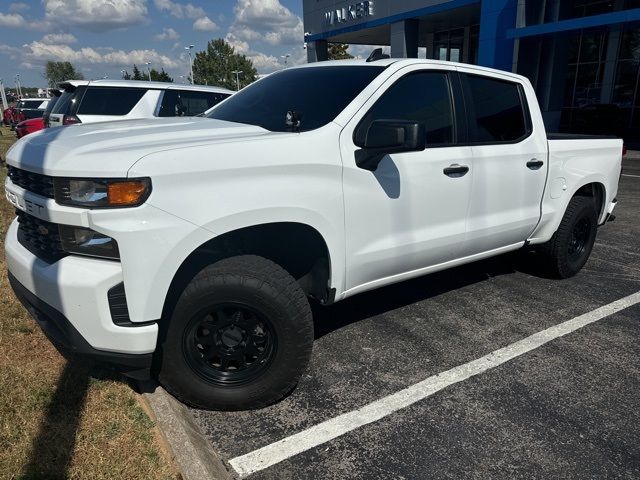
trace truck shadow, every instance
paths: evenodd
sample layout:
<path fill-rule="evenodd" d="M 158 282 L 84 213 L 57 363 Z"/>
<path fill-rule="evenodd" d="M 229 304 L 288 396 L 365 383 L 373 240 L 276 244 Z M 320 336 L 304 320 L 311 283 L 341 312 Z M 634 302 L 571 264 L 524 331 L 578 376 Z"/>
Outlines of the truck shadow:
<path fill-rule="evenodd" d="M 323 307 L 314 302 L 312 306 L 316 340 L 334 331 L 356 322 L 406 306 L 498 276 L 520 272 L 547 279 L 539 264 L 539 258 L 534 254 L 515 252 L 434 273 L 360 294 L 328 307 Z"/>
<path fill-rule="evenodd" d="M 74 454 L 78 430 L 81 422 L 91 378 L 107 379 L 119 379 L 116 374 L 76 360 L 71 360 L 66 364 L 59 377 L 55 392 L 48 403 L 37 434 L 34 438 L 29 457 L 18 478 L 70 478 L 69 471 Z"/>

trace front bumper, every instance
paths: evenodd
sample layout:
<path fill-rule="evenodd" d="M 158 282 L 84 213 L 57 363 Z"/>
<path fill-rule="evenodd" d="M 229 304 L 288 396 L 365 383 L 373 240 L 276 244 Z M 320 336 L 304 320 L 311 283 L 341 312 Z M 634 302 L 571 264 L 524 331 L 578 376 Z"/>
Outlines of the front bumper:
<path fill-rule="evenodd" d="M 18 242 L 18 223 L 14 220 L 8 230 L 5 245 L 7 266 L 14 284 L 18 285 L 23 298 L 29 298 L 28 305 L 45 305 L 51 308 L 37 308 L 41 311 L 48 311 L 47 316 L 64 318 L 68 324 L 86 343 L 91 349 L 107 353 L 140 355 L 154 353 L 158 332 L 158 326 L 155 322 L 129 326 L 116 325 L 111 316 L 108 299 L 108 290 L 124 281 L 120 262 L 71 255 L 53 263 L 48 263 L 33 254 Z M 50 310 L 56 311 L 60 315 L 50 315 Z"/>
<path fill-rule="evenodd" d="M 37 297 L 18 281 L 15 276 L 9 273 L 9 281 L 13 290 L 17 297 L 27 310 L 37 322 L 47 337 L 52 343 L 65 357 L 70 358 L 79 356 L 110 367 L 130 377 L 142 380 L 149 377 L 153 357 L 152 353 L 142 354 L 133 354 L 117 353 L 98 350 L 92 347 L 64 315 Z"/>

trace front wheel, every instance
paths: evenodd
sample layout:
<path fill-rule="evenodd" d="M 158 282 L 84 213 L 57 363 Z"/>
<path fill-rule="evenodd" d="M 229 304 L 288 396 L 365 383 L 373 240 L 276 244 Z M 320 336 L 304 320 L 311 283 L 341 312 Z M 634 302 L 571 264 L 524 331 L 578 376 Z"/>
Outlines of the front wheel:
<path fill-rule="evenodd" d="M 546 258 L 546 264 L 548 273 L 557 278 L 568 278 L 577 274 L 586 263 L 591 253 L 595 241 L 597 230 L 597 214 L 593 198 L 577 196 L 571 199 L 558 229 L 549 242 L 540 246 L 539 250 Z"/>
<path fill-rule="evenodd" d="M 314 335 L 311 311 L 307 298 L 294 278 L 278 265 L 262 257 L 247 255 L 225 259 L 208 266 L 195 276 L 179 298 L 169 323 L 164 342 L 161 347 L 161 362 L 158 377 L 161 384 L 178 399 L 194 407 L 223 410 L 237 410 L 259 408 L 274 403 L 286 395 L 297 383 L 310 359 Z"/>

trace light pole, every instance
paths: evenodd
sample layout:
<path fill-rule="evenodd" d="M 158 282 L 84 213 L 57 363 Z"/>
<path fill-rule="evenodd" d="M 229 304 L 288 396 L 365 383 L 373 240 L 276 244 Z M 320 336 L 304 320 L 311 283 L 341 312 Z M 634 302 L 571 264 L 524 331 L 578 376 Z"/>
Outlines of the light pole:
<path fill-rule="evenodd" d="M 151 62 L 146 62 L 145 64 L 147 65 L 148 71 L 148 76 L 150 82 L 151 80 L 151 70 L 150 68 Z"/>
<path fill-rule="evenodd" d="M 284 60 L 285 68 L 287 67 L 288 61 L 288 57 L 289 59 L 291 55 L 290 54 L 286 54 L 281 56 L 281 58 L 285 59 Z"/>
<path fill-rule="evenodd" d="M 193 64 L 191 51 L 194 47 L 194 45 L 190 45 L 186 47 L 183 47 L 186 49 L 188 53 L 190 66 L 191 80 L 191 85 L 195 84 L 193 72 Z"/>
<path fill-rule="evenodd" d="M 0 98 L 2 102 L 2 109 L 3 111 L 7 109 L 8 107 L 7 97 L 6 96 L 4 87 L 3 80 L 4 79 L 0 78 Z M 0 120 L 3 120 L 2 115 L 3 115 L 0 111 Z"/>
<path fill-rule="evenodd" d="M 239 70 L 234 70 L 232 73 L 236 75 L 237 91 L 241 90 L 240 89 L 239 77 L 243 72 Z"/>
<path fill-rule="evenodd" d="M 16 90 L 18 94 L 19 98 L 22 98 L 23 96 L 21 88 L 20 78 L 20 74 L 16 74 L 15 79 Z"/>

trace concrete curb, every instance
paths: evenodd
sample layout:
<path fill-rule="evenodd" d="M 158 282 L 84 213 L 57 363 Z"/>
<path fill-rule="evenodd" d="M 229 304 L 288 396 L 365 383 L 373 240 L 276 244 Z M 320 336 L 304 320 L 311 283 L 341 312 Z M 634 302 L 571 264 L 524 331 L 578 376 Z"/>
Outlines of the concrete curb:
<path fill-rule="evenodd" d="M 198 427 L 194 422 L 190 413 L 186 407 L 171 396 L 159 386 L 143 389 L 142 399 L 146 402 L 155 416 L 155 420 L 166 441 L 175 459 L 184 480 L 230 480 L 234 478 L 217 455 Z"/>

